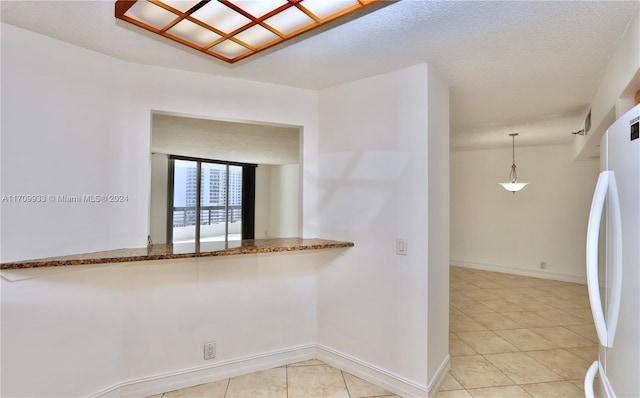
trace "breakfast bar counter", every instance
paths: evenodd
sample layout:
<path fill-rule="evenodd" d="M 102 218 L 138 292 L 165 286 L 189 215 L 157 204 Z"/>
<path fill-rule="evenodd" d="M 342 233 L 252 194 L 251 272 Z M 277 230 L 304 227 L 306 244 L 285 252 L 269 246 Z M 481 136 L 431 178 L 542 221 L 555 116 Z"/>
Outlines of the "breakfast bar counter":
<path fill-rule="evenodd" d="M 85 265 L 172 259 L 176 259 L 235 255 L 269 253 L 345 248 L 353 247 L 355 243 L 349 242 L 321 239 L 283 238 L 276 238 L 272 239 L 263 239 L 221 242 L 204 242 L 199 244 L 191 243 L 167 244 L 155 244 L 147 248 L 130 248 L 39 259 L 0 263 L 0 270 L 15 269 Z"/>

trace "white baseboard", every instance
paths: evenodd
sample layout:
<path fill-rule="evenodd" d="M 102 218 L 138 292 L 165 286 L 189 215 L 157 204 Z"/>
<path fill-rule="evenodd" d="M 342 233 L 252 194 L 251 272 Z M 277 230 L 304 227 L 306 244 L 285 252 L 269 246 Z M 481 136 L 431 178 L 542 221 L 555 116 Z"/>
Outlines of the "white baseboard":
<path fill-rule="evenodd" d="M 437 373 L 433 378 L 429 386 L 420 384 L 360 360 L 354 357 L 323 345 L 317 345 L 317 359 L 318 359 L 334 367 L 340 369 L 386 389 L 394 393 L 404 397 L 435 397 L 449 370 L 449 356 L 444 360 Z"/>
<path fill-rule="evenodd" d="M 127 381 L 111 387 L 92 395 L 91 398 L 123 397 L 131 398 L 138 397 L 145 397 L 166 392 L 221 380 L 242 375 L 286 365 L 292 363 L 314 359 L 316 355 L 315 345 L 305 345 L 241 358 L 217 363 L 210 365 L 180 370 L 173 372 Z"/>
<path fill-rule="evenodd" d="M 92 398 L 124 397 L 128 398 L 145 397 L 201 384 L 213 382 L 306 360 L 318 359 L 336 368 L 343 370 L 404 397 L 435 397 L 449 370 L 449 356 L 446 357 L 428 386 L 417 383 L 346 354 L 322 345 L 306 345 L 237 359 L 218 363 L 211 365 L 180 370 L 173 372 L 127 381 L 107 388 L 90 396 Z"/>
<path fill-rule="evenodd" d="M 552 272 L 544 270 L 532 270 L 500 265 L 476 263 L 464 261 L 450 260 L 451 265 L 488 271 L 506 273 L 524 276 L 567 282 L 583 284 L 587 284 L 586 276 L 580 276 L 569 274 Z"/>
<path fill-rule="evenodd" d="M 435 375 L 430 382 L 428 388 L 429 394 L 429 398 L 435 398 L 437 395 L 449 372 L 450 368 L 450 357 L 448 354 L 440 365 Z"/>

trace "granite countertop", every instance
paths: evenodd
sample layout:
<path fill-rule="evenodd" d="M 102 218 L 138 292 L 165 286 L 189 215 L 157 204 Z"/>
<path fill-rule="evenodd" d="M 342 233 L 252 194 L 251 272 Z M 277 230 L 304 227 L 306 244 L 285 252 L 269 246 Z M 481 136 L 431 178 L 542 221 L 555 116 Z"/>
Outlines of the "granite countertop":
<path fill-rule="evenodd" d="M 0 269 L 16 269 L 65 266 L 143 261 L 233 255 L 284 252 L 353 247 L 355 243 L 321 239 L 283 238 L 263 239 L 222 242 L 208 242 L 197 245 L 193 243 L 172 244 L 157 244 L 149 248 L 132 248 L 39 259 L 0 263 Z"/>

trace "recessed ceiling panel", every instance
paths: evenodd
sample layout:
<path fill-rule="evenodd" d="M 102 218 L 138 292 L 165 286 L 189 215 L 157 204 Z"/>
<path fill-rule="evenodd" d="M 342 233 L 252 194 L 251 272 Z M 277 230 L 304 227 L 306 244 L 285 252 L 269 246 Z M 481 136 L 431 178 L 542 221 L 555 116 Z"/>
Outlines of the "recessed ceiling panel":
<path fill-rule="evenodd" d="M 272 11 L 288 3 L 288 1 L 284 0 L 232 0 L 228 2 L 235 5 L 239 8 L 245 11 L 257 19 L 262 17 Z"/>
<path fill-rule="evenodd" d="M 182 20 L 166 32 L 175 35 L 195 44 L 199 47 L 203 47 L 213 42 L 221 37 L 221 36 L 188 20 Z"/>
<path fill-rule="evenodd" d="M 264 22 L 280 32 L 286 35 L 290 34 L 298 30 L 316 23 L 312 18 L 296 7 L 291 7 L 265 20 Z"/>
<path fill-rule="evenodd" d="M 279 40 L 279 36 L 275 34 L 269 30 L 259 25 L 254 25 L 254 26 L 236 35 L 235 37 L 240 40 L 256 48 L 275 40 Z"/>
<path fill-rule="evenodd" d="M 117 0 L 115 6 L 115 17 L 176 41 L 230 63 L 235 62 L 346 15 L 382 0 L 142 0 Z"/>
<path fill-rule="evenodd" d="M 316 16 L 321 19 L 327 18 L 328 17 L 350 7 L 358 6 L 359 2 L 356 0 L 305 0 L 300 4 Z"/>
<path fill-rule="evenodd" d="M 250 49 L 234 42 L 231 40 L 226 40 L 208 49 L 211 50 L 210 51 L 231 59 L 252 51 Z"/>
<path fill-rule="evenodd" d="M 162 29 L 177 18 L 177 15 L 149 2 L 143 1 L 141 2 L 136 2 L 124 15 L 128 17 L 139 21 L 157 29 Z"/>
<path fill-rule="evenodd" d="M 192 17 L 201 21 L 225 33 L 230 33 L 251 22 L 251 20 L 243 15 L 235 11 L 229 7 L 217 1 L 211 1 L 203 6 L 199 9 L 191 14 Z"/>
<path fill-rule="evenodd" d="M 192 8 L 194 6 L 199 3 L 200 3 L 200 0 L 163 0 L 164 3 L 181 12 L 186 12 Z"/>

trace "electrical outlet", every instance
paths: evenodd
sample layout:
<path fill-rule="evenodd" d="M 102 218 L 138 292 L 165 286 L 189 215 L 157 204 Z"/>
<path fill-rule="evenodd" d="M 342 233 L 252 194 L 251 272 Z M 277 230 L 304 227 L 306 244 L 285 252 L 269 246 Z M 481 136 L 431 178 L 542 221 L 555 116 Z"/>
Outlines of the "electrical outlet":
<path fill-rule="evenodd" d="M 204 358 L 205 360 L 214 359 L 216 356 L 216 343 L 214 342 L 209 342 L 204 344 Z"/>
<path fill-rule="evenodd" d="M 545 262 L 540 262 L 540 268 L 542 269 L 546 269 L 547 267 L 547 263 Z"/>

